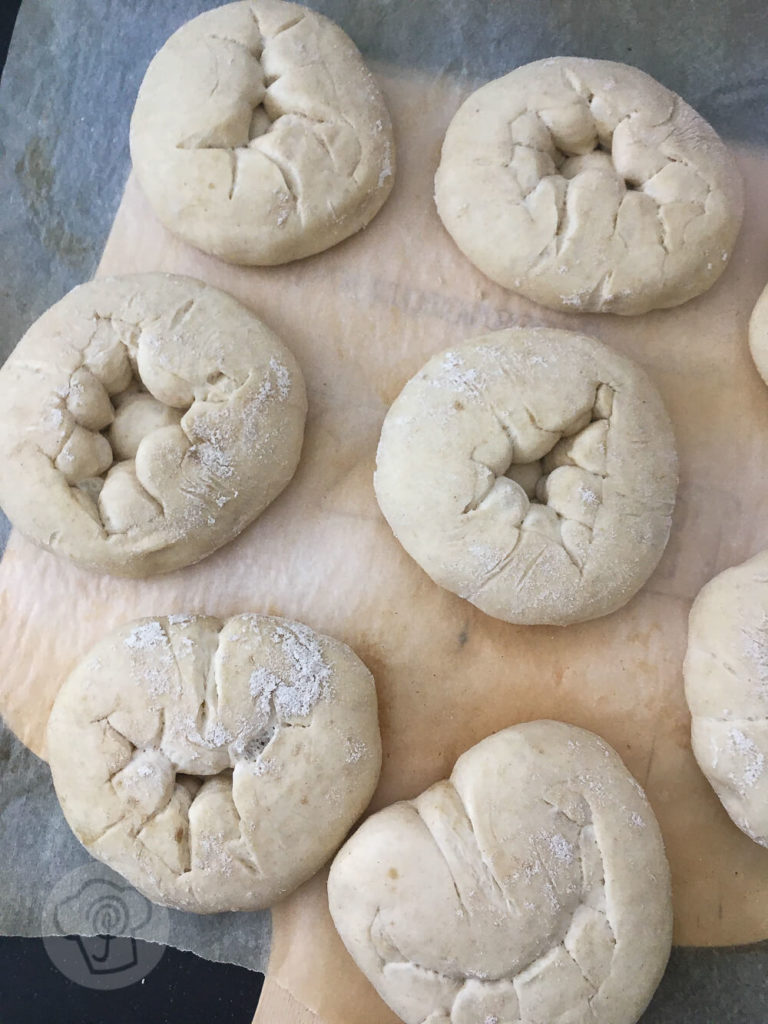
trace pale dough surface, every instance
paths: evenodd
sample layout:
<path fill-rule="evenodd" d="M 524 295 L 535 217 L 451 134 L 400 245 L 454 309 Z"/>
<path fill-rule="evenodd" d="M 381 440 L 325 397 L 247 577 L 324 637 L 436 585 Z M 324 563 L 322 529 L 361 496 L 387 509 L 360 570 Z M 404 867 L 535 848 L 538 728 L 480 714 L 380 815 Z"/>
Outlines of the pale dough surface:
<path fill-rule="evenodd" d="M 0 371 L 0 504 L 15 526 L 40 545 L 89 569 L 137 577 L 167 571 L 196 562 L 233 538 L 281 492 L 293 476 L 301 451 L 306 408 L 305 382 L 293 356 L 274 333 L 234 298 L 197 280 L 166 274 L 147 274 L 97 280 L 74 289 L 33 324 Z"/>
<path fill-rule="evenodd" d="M 762 552 L 740 565 L 725 570 L 708 583 L 697 597 L 690 612 L 688 643 L 684 666 L 685 690 L 692 717 L 691 736 L 694 756 L 734 823 L 760 845 L 768 846 L 768 552 Z"/>
<path fill-rule="evenodd" d="M 332 917 L 348 950 L 387 1003 L 409 1024 L 635 1024 L 660 981 L 669 955 L 672 930 L 670 878 L 660 831 L 643 791 L 608 744 L 590 732 L 558 722 L 538 721 L 506 729 L 478 743 L 457 760 L 449 780 L 437 783 L 414 799 L 392 805 L 367 820 L 338 853 L 329 872 L 328 891 Z"/>
<path fill-rule="evenodd" d="M 749 344 L 751 353 L 757 369 L 764 381 L 768 384 L 768 286 L 765 287 L 753 309 L 749 324 Z"/>
<path fill-rule="evenodd" d="M 433 357 L 407 384 L 386 415 L 378 448 L 375 485 L 378 502 L 396 537 L 433 580 L 497 618 L 523 624 L 566 624 L 605 615 L 624 605 L 651 575 L 668 541 L 677 483 L 677 461 L 671 424 L 655 387 L 640 368 L 598 341 L 579 334 L 545 328 L 514 328 L 478 338 Z"/>
<path fill-rule="evenodd" d="M 232 263 L 266 265 L 288 262 L 327 249 L 367 225 L 391 192 L 394 172 L 394 147 L 390 118 L 379 89 L 352 41 L 332 21 L 305 7 L 280 0 L 248 0 L 210 10 L 182 26 L 153 58 L 141 86 L 131 123 L 130 141 L 133 166 L 156 215 L 172 232 L 197 247 Z"/>
<path fill-rule="evenodd" d="M 735 161 L 710 125 L 679 97 L 639 69 L 615 62 L 558 56 L 528 64 L 480 88 L 464 102 L 448 128 L 435 181 L 437 208 L 443 223 L 465 255 L 491 279 L 553 309 L 636 314 L 680 304 L 709 288 L 723 271 L 731 255 L 743 213 L 742 185 Z"/>
<path fill-rule="evenodd" d="M 278 901 L 317 871 L 338 846 L 369 800 L 378 780 L 381 758 L 375 687 L 370 672 L 347 645 L 283 618 L 244 614 L 223 620 L 179 614 L 130 622 L 96 644 L 63 685 L 48 723 L 48 750 L 54 785 L 68 823 L 84 846 L 155 902 L 199 913 L 260 909 Z"/>

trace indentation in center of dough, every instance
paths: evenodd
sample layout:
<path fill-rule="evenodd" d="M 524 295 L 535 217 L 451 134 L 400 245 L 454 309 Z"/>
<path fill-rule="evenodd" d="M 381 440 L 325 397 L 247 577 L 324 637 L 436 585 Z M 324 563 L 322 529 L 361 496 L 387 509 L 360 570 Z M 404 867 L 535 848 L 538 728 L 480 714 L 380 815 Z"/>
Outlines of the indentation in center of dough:
<path fill-rule="evenodd" d="M 68 386 L 54 397 L 59 405 L 50 411 L 51 421 L 59 424 L 59 450 L 51 456 L 79 505 L 109 536 L 143 528 L 164 515 L 162 492 L 165 463 L 177 467 L 180 460 L 192 459 L 211 482 L 213 508 L 206 512 L 210 523 L 216 511 L 232 497 L 224 482 L 234 473 L 227 453 L 230 446 L 228 408 L 241 384 L 218 369 L 210 372 L 204 385 L 194 386 L 169 369 L 160 334 L 114 318 L 99 316 L 79 366 L 71 374 Z M 272 357 L 263 384 L 250 405 L 243 408 L 239 429 L 248 437 L 252 421 L 266 400 L 286 400 L 292 386 L 288 369 Z M 175 332 L 195 304 L 191 299 L 172 314 L 163 329 Z"/>
<path fill-rule="evenodd" d="M 485 479 L 480 500 L 475 499 L 465 508 L 465 512 L 504 512 L 513 526 L 537 533 L 563 546 L 573 562 L 582 570 L 586 560 L 594 526 L 602 500 L 603 484 L 607 474 L 607 448 L 614 393 L 608 384 L 597 386 L 592 409 L 576 416 L 559 435 L 543 435 L 530 418 L 533 432 L 528 440 L 517 431 L 514 443 L 508 429 L 475 450 L 473 457 Z M 530 461 L 520 461 L 514 452 L 524 446 L 537 455 L 543 444 L 549 449 Z"/>
<path fill-rule="evenodd" d="M 148 694 L 147 722 L 116 710 L 103 723 L 120 745 L 110 780 L 126 821 L 143 845 L 178 875 L 206 864 L 228 874 L 228 860 L 237 853 L 239 829 L 211 833 L 205 808 L 212 802 L 223 801 L 232 811 L 233 769 L 261 776 L 273 770 L 265 751 L 283 728 L 305 727 L 317 703 L 332 696 L 331 670 L 318 635 L 301 624 L 274 620 L 268 635 L 284 666 L 277 672 L 260 665 L 251 670 L 248 688 L 254 711 L 247 719 L 231 722 L 221 692 L 224 676 L 232 671 L 230 655 L 223 651 L 219 631 L 201 634 L 194 643 L 184 631 L 195 622 L 188 616 L 174 616 L 138 623 L 122 641 L 136 678 L 141 678 Z M 175 707 L 169 696 L 187 687 L 197 691 L 198 705 L 196 715 L 189 703 Z M 251 619 L 257 625 L 259 616 L 242 617 L 242 638 L 247 639 Z M 239 637 L 228 637 L 229 651 Z"/>

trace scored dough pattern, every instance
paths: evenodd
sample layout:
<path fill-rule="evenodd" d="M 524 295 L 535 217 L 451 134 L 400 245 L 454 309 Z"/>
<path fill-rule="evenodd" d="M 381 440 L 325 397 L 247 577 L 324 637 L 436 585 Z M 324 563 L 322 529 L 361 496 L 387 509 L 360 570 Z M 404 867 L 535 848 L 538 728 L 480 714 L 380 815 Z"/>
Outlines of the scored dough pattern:
<path fill-rule="evenodd" d="M 132 623 L 98 646 L 69 679 L 55 705 L 48 734 L 50 762 L 59 800 L 72 829 L 89 851 L 119 871 L 154 900 L 203 912 L 265 905 L 316 870 L 364 806 L 377 778 L 379 753 L 374 692 L 370 674 L 348 649 L 300 624 L 266 616 L 242 615 L 228 620 L 178 615 Z M 306 821 L 322 807 L 323 827 L 307 830 Z M 316 751 L 325 742 L 328 763 L 315 764 Z M 349 681 L 340 677 L 340 663 L 352 671 Z M 348 709 L 349 685 L 357 691 Z"/>
<path fill-rule="evenodd" d="M 177 568 L 200 559 L 236 535 L 274 499 L 290 480 L 300 455 L 306 408 L 305 384 L 293 356 L 264 324 L 231 296 L 191 279 L 161 273 L 94 280 L 78 287 L 48 311 L 29 329 L 0 373 L 3 429 L 0 433 L 0 498 L 11 521 L 36 542 L 89 568 L 133 577 Z"/>
<path fill-rule="evenodd" d="M 381 432 L 374 483 L 379 506 L 400 543 L 435 581 L 503 620 L 526 623 L 578 621 L 617 609 L 640 587 L 657 563 L 668 536 L 676 483 L 676 461 L 671 427 L 657 392 L 639 368 L 597 342 L 575 333 L 539 328 L 514 328 L 477 338 L 433 357 L 405 386 L 387 413 Z"/>
<path fill-rule="evenodd" d="M 615 125 L 604 94 L 592 92 L 570 68 L 563 73 L 573 92 L 573 101 L 540 111 L 526 111 L 509 124 L 511 151 L 508 166 L 517 183 L 522 201 L 535 221 L 545 220 L 553 202 L 558 215 L 554 225 L 555 255 L 572 245 L 587 211 L 579 196 L 588 191 L 588 174 L 600 175 L 604 204 L 589 210 L 589 215 L 605 221 L 606 238 L 661 247 L 666 255 L 685 244 L 685 233 L 691 220 L 705 215 L 714 187 L 699 168 L 679 154 L 665 150 L 664 128 L 668 138 L 677 114 L 678 97 L 672 97 L 668 115 L 653 127 L 659 136 L 651 141 L 634 135 L 633 124 L 642 112 L 633 109 Z M 612 278 L 615 271 L 607 270 L 596 287 L 598 305 L 612 294 Z M 553 254 L 545 247 L 539 259 L 548 260 Z M 582 300 L 576 295 L 570 302 L 579 306 Z M 529 270 L 536 273 L 536 263 Z"/>
<path fill-rule="evenodd" d="M 638 313 L 683 302 L 711 285 L 727 264 L 740 222 L 743 203 L 738 173 L 728 152 L 709 125 L 679 97 L 636 69 L 605 61 L 556 58 L 526 66 L 484 87 L 466 101 L 448 131 L 436 180 L 437 206 L 446 226 L 468 257 L 493 279 L 553 308 Z M 499 235 L 491 241 L 483 228 L 495 216 Z"/>
<path fill-rule="evenodd" d="M 579 573 L 583 573 L 607 476 L 608 442 L 614 391 L 609 384 L 597 383 L 595 387 L 595 398 L 591 409 L 579 414 L 559 432 L 541 429 L 530 409 L 525 410 L 536 433 L 548 435 L 543 443 L 551 445 L 544 455 L 526 462 L 527 448 L 511 430 L 504 414 L 490 407 L 510 445 L 508 451 L 496 465 L 487 465 L 476 449 L 470 457 L 481 468 L 478 483 L 482 489 L 464 508 L 462 514 L 504 507 L 509 513 L 516 504 L 519 510 L 509 521 L 520 529 L 513 546 L 498 562 L 487 569 L 482 582 L 474 592 L 464 595 L 471 600 L 508 565 L 525 533 L 530 532 L 562 547 Z M 469 386 L 478 400 L 485 401 L 482 393 L 474 382 Z M 532 442 L 534 454 L 541 444 L 540 435 Z"/>
<path fill-rule="evenodd" d="M 491 980 L 475 976 L 456 977 L 422 967 L 401 953 L 388 935 L 377 911 L 369 930 L 371 945 L 378 955 L 383 975 L 415 991 L 423 989 L 425 1001 L 437 997 L 441 1003 L 452 1003 L 450 1013 L 434 1012 L 424 1019 L 429 1024 L 474 1024 L 488 1019 L 521 1024 L 546 1012 L 556 1014 L 563 1005 L 573 1006 L 594 996 L 609 973 L 616 940 L 608 915 L 603 860 L 592 822 L 592 808 L 582 796 L 572 793 L 566 810 L 558 806 L 559 791 L 542 798 L 557 810 L 559 829 L 538 834 L 533 843 L 535 857 L 521 869 L 529 876 L 545 876 L 544 886 L 554 904 L 566 911 L 557 934 L 550 936 L 551 947 L 509 975 Z M 451 869 L 461 914 L 465 921 L 471 920 L 476 906 L 484 916 L 489 913 L 487 904 L 480 906 L 480 897 L 495 904 L 494 913 L 502 916 L 515 906 L 514 875 L 509 886 L 498 879 L 478 843 L 471 820 L 454 786 L 447 780 L 411 803 Z M 576 866 L 566 887 L 568 904 L 563 908 L 556 884 L 547 874 L 553 857 Z M 439 786 L 442 802 L 452 803 L 455 815 L 448 830 L 429 798 Z M 546 1008 L 547 989 L 553 1005 Z"/>
<path fill-rule="evenodd" d="M 114 693 L 114 709 L 91 722 L 102 730 L 104 747 L 110 751 L 109 782 L 119 802 L 120 819 L 105 826 L 101 834 L 84 836 L 89 845 L 98 843 L 109 830 L 128 824 L 130 836 L 150 855 L 169 860 L 168 869 L 181 873 L 191 871 L 190 847 L 213 845 L 213 836 L 194 836 L 195 800 L 205 801 L 212 782 L 219 788 L 221 825 L 236 824 L 234 834 L 220 837 L 222 862 L 234 856 L 251 872 L 258 868 L 257 852 L 249 848 L 238 806 L 230 800 L 233 769 L 241 765 L 260 774 L 270 769 L 267 749 L 277 730 L 306 726 L 283 714 L 293 697 L 297 714 L 308 715 L 317 701 L 326 697 L 330 671 L 312 632 L 299 626 L 275 625 L 270 640 L 284 645 L 298 669 L 286 683 L 265 669 L 251 673 L 250 692 L 255 699 L 255 716 L 231 730 L 219 706 L 221 661 L 208 636 L 209 665 L 203 672 L 204 686 L 195 718 L 167 707 L 161 696 L 197 686 L 200 666 L 189 657 L 194 641 L 183 629 L 195 620 L 174 615 L 166 625 L 160 620 L 135 627 L 123 641 L 130 652 L 134 678 L 148 678 L 150 700 L 141 735 L 133 730 L 119 695 Z M 166 833 L 175 835 L 173 844 L 168 842 Z M 220 637 L 224 622 L 215 627 Z"/>
<path fill-rule="evenodd" d="M 153 519 L 164 515 L 166 481 L 154 471 L 150 453 L 160 445 L 176 445 L 185 479 L 178 487 L 190 500 L 189 519 L 212 525 L 219 510 L 239 493 L 230 483 L 233 471 L 221 427 L 228 417 L 226 405 L 247 380 L 232 378 L 220 371 L 211 374 L 202 388 L 167 372 L 161 342 L 143 351 L 139 365 L 138 341 L 144 326 L 107 316 L 94 316 L 92 335 L 66 385 L 54 391 L 44 417 L 56 428 L 52 446 L 45 452 L 68 482 L 79 505 L 110 535 L 148 527 Z M 253 401 L 243 409 L 242 433 L 256 439 L 259 407 L 270 398 L 284 400 L 289 393 L 290 371 L 273 356 L 267 376 Z M 166 326 L 169 332 L 180 329 L 195 300 L 187 300 L 171 314 Z M 168 405 L 153 397 L 147 385 L 165 396 Z M 184 466 L 194 467 L 194 472 L 184 475 Z"/>
<path fill-rule="evenodd" d="M 691 740 L 695 758 L 735 824 L 755 842 L 768 847 L 768 552 L 762 552 L 740 565 L 726 570 L 711 580 L 697 596 L 690 613 L 688 643 L 684 664 L 686 698 L 691 712 Z"/>
<path fill-rule="evenodd" d="M 351 41 L 332 22 L 301 6 L 274 0 L 249 0 L 213 9 L 183 26 L 156 55 L 141 86 L 131 126 L 131 151 L 139 180 L 161 221 L 190 243 L 235 263 L 278 264 L 324 250 L 364 226 L 379 209 L 391 189 L 394 171 L 394 151 L 390 120 L 380 92 Z"/>
<path fill-rule="evenodd" d="M 234 38 L 211 32 L 205 37 L 216 66 L 216 91 L 222 79 L 233 73 L 233 46 L 244 59 L 243 80 L 247 85 L 242 95 L 235 95 L 224 119 L 201 133 L 196 133 L 177 143 L 180 149 L 225 149 L 230 153 L 232 162 L 232 179 L 228 194 L 231 200 L 237 187 L 241 160 L 248 159 L 247 152 L 257 150 L 274 164 L 283 177 L 284 191 L 278 194 L 278 203 L 283 207 L 277 217 L 278 226 L 287 219 L 292 204 L 302 221 L 306 213 L 301 200 L 301 181 L 280 143 L 266 137 L 272 132 L 281 135 L 311 132 L 338 171 L 351 179 L 355 177 L 363 153 L 354 128 L 340 109 L 323 118 L 315 117 L 291 104 L 281 103 L 278 81 L 291 68 L 278 57 L 271 58 L 272 42 L 281 34 L 300 25 L 307 15 L 302 13 L 289 18 L 270 36 L 262 35 L 255 6 L 248 6 L 254 25 L 254 32 L 244 39 Z M 250 103 L 250 115 L 246 105 Z"/>
<path fill-rule="evenodd" d="M 448 780 L 435 784 L 415 799 L 394 804 L 369 817 L 335 857 L 328 880 L 330 913 L 347 948 L 382 997 L 407 1024 L 635 1024 L 658 983 L 669 953 L 672 921 L 669 877 L 660 832 L 642 790 L 610 747 L 594 735 L 564 723 L 539 721 L 504 729 L 473 746 L 458 759 Z"/>

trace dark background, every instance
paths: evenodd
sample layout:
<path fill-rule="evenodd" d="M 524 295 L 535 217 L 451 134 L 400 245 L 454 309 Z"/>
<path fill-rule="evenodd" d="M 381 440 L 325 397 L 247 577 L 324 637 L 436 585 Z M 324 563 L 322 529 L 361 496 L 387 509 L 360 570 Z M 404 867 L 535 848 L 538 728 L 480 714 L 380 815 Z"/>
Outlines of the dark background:
<path fill-rule="evenodd" d="M 213 963 L 169 947 L 158 964 L 143 981 L 111 992 L 94 991 L 68 980 L 50 961 L 41 939 L 0 937 L 0 1021 L 4 1024 L 251 1024 L 264 976 L 233 965 Z"/>
<path fill-rule="evenodd" d="M 0 0 L 0 69 L 4 64 L 10 38 L 15 20 L 20 4 L 20 0 Z"/>

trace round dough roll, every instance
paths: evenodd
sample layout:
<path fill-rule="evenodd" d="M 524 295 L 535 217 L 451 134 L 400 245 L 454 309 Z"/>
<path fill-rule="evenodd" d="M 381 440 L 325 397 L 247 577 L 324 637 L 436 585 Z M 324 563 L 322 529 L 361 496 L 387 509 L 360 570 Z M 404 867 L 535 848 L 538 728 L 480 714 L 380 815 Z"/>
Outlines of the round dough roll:
<path fill-rule="evenodd" d="M 678 305 L 708 289 L 722 273 L 730 257 L 743 215 L 742 183 L 735 162 L 711 126 L 681 98 L 638 69 L 614 62 L 557 56 L 525 65 L 475 91 L 462 105 L 448 128 L 435 181 L 437 210 L 445 226 L 465 256 L 492 280 L 554 310 L 634 314 Z"/>
<path fill-rule="evenodd" d="M 236 536 L 272 502 L 293 477 L 300 456 L 307 407 L 304 381 L 294 357 L 268 328 L 233 297 L 193 279 L 165 274 L 147 274 L 94 280 L 73 290 L 32 325 L 0 372 L 0 503 L 14 526 L 38 544 L 89 569 L 134 577 L 172 570 L 196 562 Z"/>
<path fill-rule="evenodd" d="M 670 951 L 672 928 L 670 876 L 659 828 L 643 792 L 612 749 L 594 734 L 559 722 L 541 721 L 508 728 L 484 740 L 459 757 L 449 780 L 437 783 L 413 800 L 397 803 L 370 817 L 336 855 L 327 884 L 332 918 L 348 950 L 384 1000 L 408 1024 L 520 1024 L 635 1024 L 660 981 Z"/>
<path fill-rule="evenodd" d="M 363 228 L 379 210 L 392 189 L 395 159 L 391 123 L 382 95 L 352 41 L 333 22 L 305 7 L 276 0 L 249 0 L 217 8 L 198 16 L 175 32 L 152 60 L 140 89 L 131 122 L 130 145 L 135 172 L 156 215 L 169 230 L 198 248 L 235 264 L 277 265 L 325 250 Z"/>
<path fill-rule="evenodd" d="M 81 843 L 154 902 L 198 913 L 258 909 L 272 905 L 314 874 L 335 850 L 370 799 L 378 779 L 381 757 L 375 688 L 370 672 L 345 644 L 282 618 L 244 614 L 222 621 L 209 617 L 178 615 L 140 620 L 123 626 L 97 644 L 66 681 L 57 698 L 48 724 L 48 754 L 56 792 L 68 823 Z"/>
<path fill-rule="evenodd" d="M 692 717 L 691 734 L 693 752 L 698 763 L 734 823 L 754 841 L 768 847 L 768 552 L 762 552 L 739 566 L 725 570 L 708 583 L 698 595 L 690 611 L 688 643 L 684 665 L 685 693 Z"/>
<path fill-rule="evenodd" d="M 544 328 L 514 328 L 475 339 L 433 357 L 405 387 L 386 415 L 378 448 L 375 487 L 380 507 L 400 543 L 436 583 L 462 596 L 493 617 L 520 624 L 566 624 L 608 614 L 625 604 L 647 580 L 662 554 L 669 534 L 677 484 L 677 464 L 672 428 L 658 393 L 640 368 L 597 341 L 574 333 Z"/>

